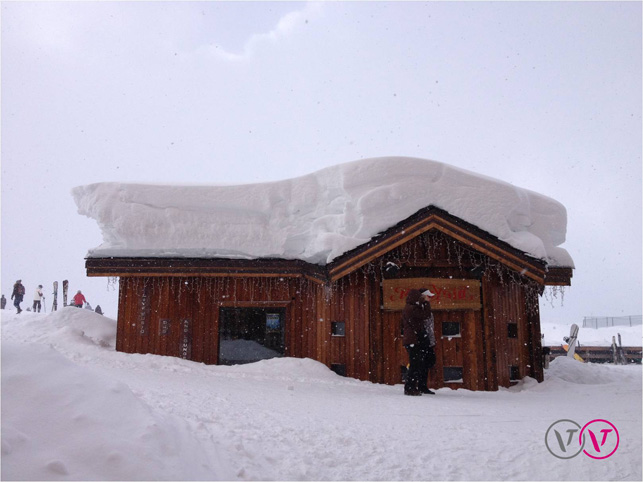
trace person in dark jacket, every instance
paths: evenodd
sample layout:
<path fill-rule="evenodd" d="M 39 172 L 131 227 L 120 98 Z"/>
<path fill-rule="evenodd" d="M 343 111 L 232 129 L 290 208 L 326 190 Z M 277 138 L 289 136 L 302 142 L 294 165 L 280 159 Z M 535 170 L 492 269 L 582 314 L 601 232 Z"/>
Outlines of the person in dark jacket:
<path fill-rule="evenodd" d="M 20 304 L 23 300 L 25 292 L 25 287 L 22 285 L 21 280 L 17 280 L 13 288 L 13 292 L 10 298 L 14 300 L 14 305 L 17 309 L 18 314 L 22 312 L 22 309 L 20 308 Z"/>
<path fill-rule="evenodd" d="M 410 364 L 404 389 L 404 395 L 434 394 L 427 386 L 429 369 L 435 364 L 435 356 L 434 347 L 436 343 L 434 332 L 434 319 L 429 300 L 434 295 L 429 289 L 411 289 L 407 297 L 405 307 L 402 314 L 403 344 L 408 353 Z"/>

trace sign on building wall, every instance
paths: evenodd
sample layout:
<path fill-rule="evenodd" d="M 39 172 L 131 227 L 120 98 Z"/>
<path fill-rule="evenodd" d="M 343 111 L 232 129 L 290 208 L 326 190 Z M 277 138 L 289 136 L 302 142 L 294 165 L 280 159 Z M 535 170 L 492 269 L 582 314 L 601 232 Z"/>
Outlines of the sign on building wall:
<path fill-rule="evenodd" d="M 430 299 L 432 310 L 481 310 L 480 287 L 480 281 L 472 279 L 413 278 L 406 279 L 393 279 L 383 280 L 383 304 L 385 310 L 399 311 L 404 308 L 408 293 L 412 289 L 428 288 L 436 295 Z"/>
<path fill-rule="evenodd" d="M 184 359 L 191 359 L 192 355 L 191 353 L 192 347 L 192 325 L 190 319 L 182 319 L 181 322 L 180 352 L 180 357 Z"/>
<path fill-rule="evenodd" d="M 148 330 L 147 321 L 149 317 L 150 309 L 151 308 L 148 293 L 147 285 L 146 283 L 140 295 L 139 323 L 139 335 L 147 335 Z"/>

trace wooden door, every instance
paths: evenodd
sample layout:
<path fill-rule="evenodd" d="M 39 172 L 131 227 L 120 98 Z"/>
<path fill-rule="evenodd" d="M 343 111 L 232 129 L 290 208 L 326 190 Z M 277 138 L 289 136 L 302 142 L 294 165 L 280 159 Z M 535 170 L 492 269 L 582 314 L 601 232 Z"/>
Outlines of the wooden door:
<path fill-rule="evenodd" d="M 465 388 L 473 390 L 484 390 L 484 378 L 482 333 L 480 311 L 465 310 L 457 311 L 434 311 L 435 320 L 436 352 L 436 363 L 429 375 L 429 386 L 437 388 L 446 387 L 455 388 Z"/>
<path fill-rule="evenodd" d="M 434 388 L 450 387 L 455 389 L 464 388 L 475 390 L 484 390 L 484 378 L 482 334 L 480 311 L 468 310 L 456 310 L 452 311 L 434 310 L 435 319 L 436 355 L 436 363 L 429 373 L 429 387 Z M 402 343 L 400 320 L 402 311 L 388 311 L 383 313 L 382 353 L 383 383 L 396 384 L 402 383 L 404 373 L 408 363 L 408 355 Z"/>

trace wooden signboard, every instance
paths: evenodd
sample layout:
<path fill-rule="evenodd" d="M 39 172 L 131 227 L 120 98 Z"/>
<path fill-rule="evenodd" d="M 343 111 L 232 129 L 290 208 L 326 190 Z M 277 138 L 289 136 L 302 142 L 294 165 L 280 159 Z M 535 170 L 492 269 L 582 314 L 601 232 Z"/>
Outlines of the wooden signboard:
<path fill-rule="evenodd" d="M 385 310 L 394 311 L 400 311 L 404 308 L 407 294 L 412 289 L 428 288 L 436 295 L 430 298 L 432 310 L 481 310 L 480 287 L 480 281 L 472 279 L 413 278 L 407 279 L 395 279 L 383 280 L 383 306 Z"/>

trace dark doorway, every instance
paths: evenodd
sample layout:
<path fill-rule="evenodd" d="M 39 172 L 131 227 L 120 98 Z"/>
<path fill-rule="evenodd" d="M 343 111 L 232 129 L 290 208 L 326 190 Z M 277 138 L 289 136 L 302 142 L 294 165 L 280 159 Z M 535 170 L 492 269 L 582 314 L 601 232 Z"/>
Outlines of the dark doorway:
<path fill-rule="evenodd" d="M 281 308 L 220 308 L 219 350 L 219 365 L 232 365 L 250 363 L 265 359 L 284 356 L 284 337 L 285 309 Z"/>

